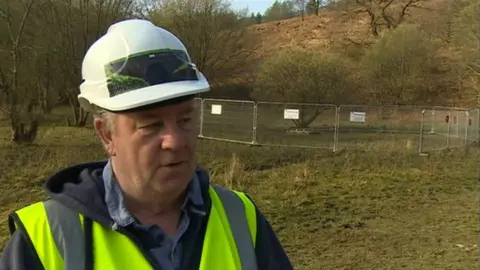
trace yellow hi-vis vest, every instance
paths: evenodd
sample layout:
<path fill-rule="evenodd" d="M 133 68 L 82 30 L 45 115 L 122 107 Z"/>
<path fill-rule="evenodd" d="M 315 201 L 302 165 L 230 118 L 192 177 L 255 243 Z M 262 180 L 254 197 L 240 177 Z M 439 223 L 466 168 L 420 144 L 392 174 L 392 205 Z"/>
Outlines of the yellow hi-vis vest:
<path fill-rule="evenodd" d="M 131 269 L 142 270 L 154 269 L 135 244 L 126 236 L 87 218 L 52 200 L 48 200 L 30 205 L 15 212 L 15 227 L 22 230 L 29 237 L 40 260 L 46 270 L 74 269 L 85 270 L 86 257 L 91 256 L 90 262 L 93 258 L 93 269 L 109 270 L 120 269 Z M 252 202 L 241 192 L 229 190 L 212 184 L 208 190 L 212 203 L 211 210 L 208 218 L 199 270 L 233 270 L 240 269 L 257 270 L 257 265 L 255 251 L 256 229 L 256 210 Z M 92 237 L 90 241 L 92 250 L 85 250 L 86 230 Z"/>

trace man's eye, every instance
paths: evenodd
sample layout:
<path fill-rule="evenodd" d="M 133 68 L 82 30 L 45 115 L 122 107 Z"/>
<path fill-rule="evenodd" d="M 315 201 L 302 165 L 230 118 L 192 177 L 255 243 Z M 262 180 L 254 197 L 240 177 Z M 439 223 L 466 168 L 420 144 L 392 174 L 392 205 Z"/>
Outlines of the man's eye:
<path fill-rule="evenodd" d="M 154 124 L 143 125 L 139 127 L 140 130 L 149 131 L 157 130 L 163 126 L 163 124 L 161 123 L 152 123 Z"/>
<path fill-rule="evenodd" d="M 143 129 L 148 128 L 159 124 L 155 123 L 153 124 L 145 124 L 138 127 L 141 129 Z"/>

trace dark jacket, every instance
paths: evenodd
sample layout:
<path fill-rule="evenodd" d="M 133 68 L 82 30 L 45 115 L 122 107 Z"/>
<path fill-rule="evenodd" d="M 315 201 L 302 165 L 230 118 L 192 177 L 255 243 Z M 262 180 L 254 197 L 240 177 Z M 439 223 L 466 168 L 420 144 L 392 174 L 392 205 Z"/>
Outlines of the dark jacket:
<path fill-rule="evenodd" d="M 101 224 L 110 228 L 114 222 L 110 217 L 104 201 L 105 190 L 101 179 L 102 169 L 106 165 L 105 161 L 78 164 L 59 171 L 46 181 L 44 188 L 50 197 Z M 288 270 L 293 268 L 277 237 L 266 219 L 257 208 L 257 231 L 256 252 L 259 270 Z M 4 249 L 0 263 L 0 269 L 23 270 L 44 269 L 36 254 L 30 241 L 20 230 L 16 230 Z M 200 225 L 200 232 L 193 237 L 186 236 L 187 240 L 183 254 L 189 254 L 188 258 L 182 258 L 182 269 L 198 269 L 203 245 L 203 239 L 206 227 L 211 201 L 208 195 L 209 177 L 206 171 L 200 167 L 195 171 L 199 177 L 203 198 L 206 203 L 203 210 L 207 213 Z M 126 229 L 120 231 L 136 242 L 141 242 L 134 232 Z M 9 217 L 9 231 L 13 232 L 14 214 Z M 149 257 L 148 252 L 144 252 L 145 256 Z M 153 268 L 159 269 L 157 265 Z"/>

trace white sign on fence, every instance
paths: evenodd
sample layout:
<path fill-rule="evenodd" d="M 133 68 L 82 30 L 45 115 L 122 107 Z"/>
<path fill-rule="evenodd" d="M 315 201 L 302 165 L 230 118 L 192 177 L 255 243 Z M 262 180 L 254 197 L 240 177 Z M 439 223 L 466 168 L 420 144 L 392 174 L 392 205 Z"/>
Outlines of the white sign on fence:
<path fill-rule="evenodd" d="M 353 122 L 358 122 L 365 123 L 366 117 L 366 113 L 364 112 L 350 112 L 350 121 Z"/>
<path fill-rule="evenodd" d="M 285 109 L 284 112 L 284 119 L 299 119 L 299 110 L 297 109 Z"/>
<path fill-rule="evenodd" d="M 222 107 L 221 105 L 213 104 L 211 107 L 211 114 L 220 115 L 222 114 Z"/>

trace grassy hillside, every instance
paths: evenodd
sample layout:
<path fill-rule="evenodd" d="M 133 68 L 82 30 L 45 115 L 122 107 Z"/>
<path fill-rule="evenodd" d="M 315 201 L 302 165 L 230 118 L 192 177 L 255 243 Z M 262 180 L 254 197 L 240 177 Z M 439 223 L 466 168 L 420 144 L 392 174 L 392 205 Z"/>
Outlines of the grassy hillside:
<path fill-rule="evenodd" d="M 249 192 L 272 223 L 294 264 L 296 269 L 474 269 L 477 265 L 477 240 L 478 232 L 477 153 L 475 148 L 465 152 L 445 152 L 423 157 L 416 154 L 383 152 L 344 152 L 333 154 L 329 151 L 279 148 L 259 148 L 202 140 L 199 147 L 199 161 L 210 171 L 214 182 Z M 13 210 L 45 197 L 40 188 L 46 177 L 58 169 L 79 162 L 104 158 L 104 154 L 91 129 L 51 127 L 42 129 L 35 146 L 12 147 L 7 141 L 8 135 L 7 129 L 1 129 L 0 138 L 0 220 L 0 242 L 1 246 L 8 240 L 7 215 Z"/>
<path fill-rule="evenodd" d="M 373 39 L 369 29 L 369 16 L 360 6 L 351 4 L 347 10 L 340 5 L 333 10 L 331 8 L 320 11 L 318 16 L 314 15 L 306 15 L 303 22 L 300 17 L 285 20 L 269 22 L 250 26 L 251 30 L 259 36 L 261 40 L 254 50 L 254 55 L 259 58 L 270 55 L 277 50 L 285 47 L 296 46 L 307 48 L 314 48 L 319 50 L 326 49 L 332 49 L 336 50 L 346 48 L 353 50 L 360 45 L 354 43 L 360 43 L 364 44 L 372 41 Z M 439 16 L 449 7 L 451 1 L 445 0 L 426 0 L 418 4 L 419 8 L 411 8 L 405 18 L 405 23 L 419 23 L 424 24 L 428 22 L 438 20 Z M 399 13 L 398 7 L 391 8 L 392 13 Z"/>
<path fill-rule="evenodd" d="M 276 97 L 260 97 L 252 93 L 257 89 L 264 93 L 275 93 L 277 88 L 263 89 L 261 75 L 272 75 L 264 72 L 266 60 L 286 58 L 280 51 L 287 48 L 286 56 L 293 55 L 294 49 L 325 56 L 334 55 L 349 63 L 346 67 L 330 67 L 345 70 L 354 83 L 348 90 L 350 96 L 355 96 L 355 101 L 345 97 L 337 98 L 335 104 L 350 104 L 354 103 L 369 104 L 406 104 L 474 107 L 478 106 L 478 76 L 471 70 L 476 69 L 474 55 L 468 51 L 471 46 L 461 44 L 472 44 L 471 38 L 467 37 L 475 31 L 466 30 L 469 23 L 464 6 L 472 1 L 455 2 L 444 0 L 426 0 L 417 2 L 414 7 L 409 7 L 400 21 L 401 8 L 408 0 L 401 0 L 387 8 L 387 12 L 399 27 L 387 31 L 384 26 L 379 26 L 379 37 L 372 35 L 370 16 L 364 7 L 351 4 L 347 9 L 341 4 L 334 8 L 330 7 L 319 11 L 319 15 L 306 15 L 303 21 L 301 17 L 250 25 L 248 29 L 253 36 L 248 36 L 246 42 L 252 46 L 246 49 L 249 61 L 241 64 L 241 70 L 231 76 L 215 77 L 214 90 L 204 97 L 271 100 Z M 301 69 L 303 61 L 293 61 L 288 66 L 276 65 L 270 69 L 288 70 L 287 74 L 293 74 L 296 68 Z M 401 28 L 416 25 L 417 31 L 406 31 L 411 34 L 403 37 Z M 325 82 L 316 88 L 329 89 L 334 87 Z M 305 75 L 304 81 L 313 81 L 312 75 Z M 311 87 L 305 87 L 309 94 L 316 90 Z M 402 68 L 394 63 L 403 62 Z M 331 103 L 331 101 L 322 101 L 316 103 Z M 402 57 L 401 50 L 408 52 Z M 304 69 L 302 74 L 311 74 Z M 295 92 L 295 86 L 288 86 Z M 395 92 L 405 91 L 404 95 Z M 377 9 L 377 18 L 381 18 Z M 388 31 L 392 36 L 385 35 Z M 286 85 L 283 81 L 278 84 Z M 317 76 L 324 78 L 328 76 Z"/>

